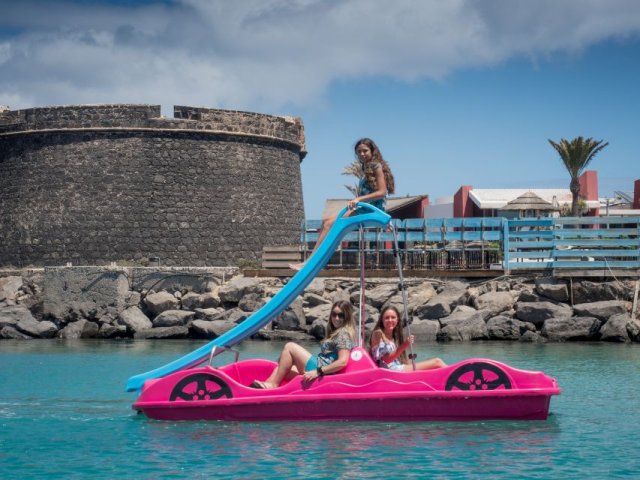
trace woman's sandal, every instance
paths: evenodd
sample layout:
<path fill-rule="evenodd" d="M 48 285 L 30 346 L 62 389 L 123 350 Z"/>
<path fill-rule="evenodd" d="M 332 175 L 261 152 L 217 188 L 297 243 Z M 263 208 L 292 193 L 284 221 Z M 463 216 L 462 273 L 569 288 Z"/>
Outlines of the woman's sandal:
<path fill-rule="evenodd" d="M 251 384 L 252 389 L 253 388 L 260 389 L 268 389 L 267 385 L 263 382 L 258 380 L 254 380 Z"/>

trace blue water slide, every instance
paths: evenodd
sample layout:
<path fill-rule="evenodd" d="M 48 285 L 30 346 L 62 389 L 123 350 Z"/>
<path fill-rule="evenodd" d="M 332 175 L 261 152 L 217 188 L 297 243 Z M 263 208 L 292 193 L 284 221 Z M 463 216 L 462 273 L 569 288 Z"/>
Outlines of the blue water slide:
<path fill-rule="evenodd" d="M 217 346 L 230 348 L 254 334 L 285 310 L 319 273 L 330 259 L 343 237 L 361 226 L 366 227 L 384 227 L 390 222 L 390 216 L 384 212 L 366 203 L 358 203 L 360 214 L 353 216 L 343 217 L 347 210 L 346 206 L 339 213 L 337 219 L 325 238 L 311 257 L 307 261 L 302 269 L 265 305 L 236 327 L 205 345 L 174 361 L 151 371 L 133 376 L 127 382 L 126 391 L 139 391 L 146 380 L 160 378 L 175 372 L 198 365 L 208 358 L 213 348 Z"/>

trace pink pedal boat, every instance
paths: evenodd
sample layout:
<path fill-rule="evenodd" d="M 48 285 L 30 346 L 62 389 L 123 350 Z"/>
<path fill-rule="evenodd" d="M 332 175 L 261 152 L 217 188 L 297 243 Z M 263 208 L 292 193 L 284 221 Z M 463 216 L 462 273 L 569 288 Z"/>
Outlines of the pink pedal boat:
<path fill-rule="evenodd" d="M 519 370 L 493 360 L 469 359 L 441 369 L 427 371 L 397 372 L 377 367 L 367 352 L 360 347 L 352 350 L 347 366 L 339 374 L 327 375 L 306 384 L 300 375 L 272 390 L 255 389 L 250 386 L 254 380 L 265 380 L 276 366 L 275 362 L 262 359 L 236 361 L 219 368 L 200 365 L 248 338 L 275 318 L 300 294 L 326 264 L 345 235 L 361 227 L 387 228 L 391 220 L 388 214 L 366 203 L 357 203 L 364 213 L 346 217 L 347 207 L 343 208 L 324 240 L 298 273 L 268 302 L 250 317 L 226 333 L 184 356 L 156 369 L 133 376 L 127 381 L 126 390 L 138 392 L 139 396 L 132 408 L 153 419 L 172 420 L 375 420 L 391 421 L 422 420 L 547 419 L 551 396 L 561 393 L 555 380 L 541 372 Z M 364 291 L 361 287 L 360 319 L 364 318 Z M 398 272 L 403 286 L 400 256 L 397 254 Z M 364 261 L 361 261 L 361 286 L 364 282 Z M 400 288 L 405 298 L 407 289 Z"/>
<path fill-rule="evenodd" d="M 133 407 L 150 418 L 164 420 L 241 420 L 245 421 L 300 420 L 452 421 L 489 420 L 544 420 L 548 416 L 551 396 L 561 393 L 556 381 L 543 373 L 515 369 L 496 361 L 485 359 L 469 359 L 441 369 L 409 372 L 399 372 L 378 368 L 370 357 L 360 346 L 351 352 L 347 367 L 341 373 L 324 376 L 306 384 L 300 375 L 272 390 L 255 389 L 250 386 L 254 379 L 265 379 L 276 366 L 276 362 L 260 359 L 237 361 L 218 368 L 207 366 L 179 371 L 166 377 L 147 381 Z"/>

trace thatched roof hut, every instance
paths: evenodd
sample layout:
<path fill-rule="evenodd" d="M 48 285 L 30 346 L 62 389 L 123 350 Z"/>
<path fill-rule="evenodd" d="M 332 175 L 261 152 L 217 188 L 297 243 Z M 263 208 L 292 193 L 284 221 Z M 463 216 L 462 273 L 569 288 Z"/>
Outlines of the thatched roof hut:
<path fill-rule="evenodd" d="M 539 216 L 544 212 L 548 214 L 554 211 L 558 211 L 560 210 L 559 206 L 546 201 L 531 191 L 528 191 L 505 205 L 498 210 L 503 211 L 512 211 L 519 212 L 519 216 L 523 217 L 530 216 Z"/>

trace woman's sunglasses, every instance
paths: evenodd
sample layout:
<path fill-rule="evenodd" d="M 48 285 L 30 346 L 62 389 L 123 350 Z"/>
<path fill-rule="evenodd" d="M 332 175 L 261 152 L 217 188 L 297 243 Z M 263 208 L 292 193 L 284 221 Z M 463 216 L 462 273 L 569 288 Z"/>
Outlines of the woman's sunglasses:
<path fill-rule="evenodd" d="M 345 318 L 345 314 L 342 312 L 338 312 L 332 311 L 331 314 L 332 316 L 337 317 L 343 319 Z"/>

